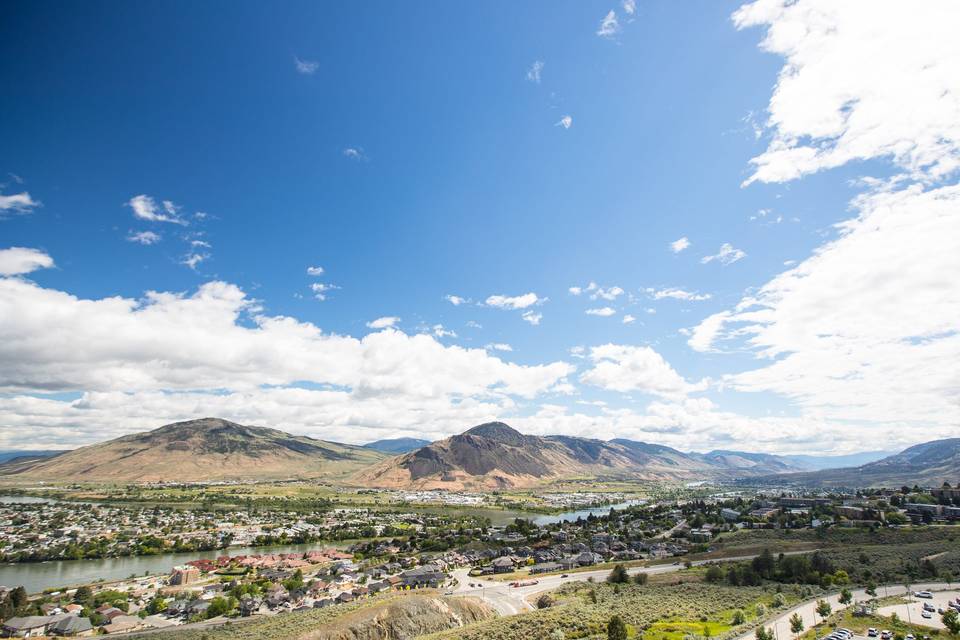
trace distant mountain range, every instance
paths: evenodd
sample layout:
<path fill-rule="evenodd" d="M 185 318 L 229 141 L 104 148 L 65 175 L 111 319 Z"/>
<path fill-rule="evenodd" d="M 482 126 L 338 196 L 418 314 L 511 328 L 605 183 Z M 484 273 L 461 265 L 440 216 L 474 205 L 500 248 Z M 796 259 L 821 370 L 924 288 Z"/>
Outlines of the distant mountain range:
<path fill-rule="evenodd" d="M 541 436 L 524 435 L 500 421 L 474 427 L 465 432 L 384 461 L 355 475 L 354 480 L 362 485 L 392 488 L 496 489 L 533 486 L 547 481 L 571 478 L 593 478 L 673 481 L 717 479 L 800 470 L 777 456 L 736 452 L 713 452 L 704 455 L 684 453 L 666 446 L 620 439 L 605 441 L 568 436 Z"/>
<path fill-rule="evenodd" d="M 126 482 L 240 480 L 282 479 L 304 477 L 341 478 L 386 457 L 378 452 L 358 446 L 333 443 L 302 436 L 296 436 L 274 429 L 244 426 L 214 417 L 170 424 L 148 432 L 130 435 L 45 458 L 11 460 L 0 466 L 0 474 L 18 478 L 57 481 Z"/>
<path fill-rule="evenodd" d="M 755 478 L 749 481 L 767 484 L 790 484 L 800 486 L 844 487 L 888 487 L 906 485 L 938 486 L 944 482 L 956 483 L 960 478 L 960 438 L 950 438 L 914 445 L 896 454 L 859 466 L 823 470 L 811 472 L 780 474 Z"/>
<path fill-rule="evenodd" d="M 67 450 L 14 450 L 10 451 L 0 451 L 0 464 L 7 462 L 16 458 L 28 458 L 33 459 L 54 456 L 65 452 Z"/>
<path fill-rule="evenodd" d="M 430 444 L 432 441 L 415 438 L 397 438 L 395 439 L 382 439 L 362 445 L 363 447 L 386 453 L 395 455 L 409 452 L 420 448 Z"/>
<path fill-rule="evenodd" d="M 902 484 L 935 484 L 960 481 L 960 437 L 913 446 L 900 453 L 857 466 L 833 469 L 817 469 L 821 465 L 879 455 L 874 452 L 841 457 L 785 456 L 718 449 L 707 453 L 683 452 L 664 445 L 621 439 L 607 441 L 562 435 L 538 436 L 523 434 L 501 422 L 486 423 L 437 442 L 411 438 L 382 440 L 361 446 L 329 442 L 262 427 L 244 426 L 214 417 L 165 425 L 152 431 L 130 435 L 67 452 L 18 452 L 0 463 L 0 475 L 15 480 L 126 482 L 245 480 L 316 478 L 365 487 L 481 490 L 531 487 L 557 480 L 586 479 L 680 482 L 711 480 L 816 486 L 894 486 Z"/>

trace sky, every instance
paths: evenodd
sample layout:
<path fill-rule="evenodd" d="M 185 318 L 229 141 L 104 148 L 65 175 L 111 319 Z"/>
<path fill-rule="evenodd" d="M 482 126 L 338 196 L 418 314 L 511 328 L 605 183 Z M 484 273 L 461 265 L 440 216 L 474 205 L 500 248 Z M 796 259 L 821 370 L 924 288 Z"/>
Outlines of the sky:
<path fill-rule="evenodd" d="M 205 415 L 353 444 L 402 435 L 436 440 L 498 418 L 527 433 L 629 438 L 697 451 L 716 449 L 823 454 L 898 448 L 960 433 L 960 5 L 946 0 L 921 3 L 816 0 L 682 3 L 650 0 L 450 3 L 32 2 L 13 0 L 0 9 L 0 449 L 70 448 Z"/>

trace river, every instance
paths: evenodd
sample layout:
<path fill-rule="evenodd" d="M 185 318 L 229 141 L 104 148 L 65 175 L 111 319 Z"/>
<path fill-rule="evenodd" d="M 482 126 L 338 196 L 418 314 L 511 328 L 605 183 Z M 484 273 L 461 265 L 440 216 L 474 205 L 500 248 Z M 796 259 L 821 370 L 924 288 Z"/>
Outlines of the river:
<path fill-rule="evenodd" d="M 646 500 L 636 499 L 620 503 L 565 512 L 564 513 L 549 515 L 543 515 L 533 518 L 533 522 L 538 525 L 545 525 L 559 523 L 565 521 L 573 522 L 580 518 L 588 518 L 591 514 L 595 516 L 600 516 L 607 515 L 611 508 L 618 510 L 623 510 L 631 506 L 635 506 L 645 504 Z"/>

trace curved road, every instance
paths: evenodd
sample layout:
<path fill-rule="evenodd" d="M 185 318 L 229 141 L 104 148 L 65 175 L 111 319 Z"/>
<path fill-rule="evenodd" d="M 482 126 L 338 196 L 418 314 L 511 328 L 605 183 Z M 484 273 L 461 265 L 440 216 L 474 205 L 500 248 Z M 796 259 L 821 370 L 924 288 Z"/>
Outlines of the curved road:
<path fill-rule="evenodd" d="M 535 576 L 526 577 L 522 581 L 537 580 L 537 584 L 524 587 L 510 587 L 508 583 L 476 577 L 470 577 L 468 567 L 453 571 L 453 575 L 459 583 L 453 590 L 454 596 L 471 596 L 479 598 L 491 605 L 500 615 L 513 615 L 535 608 L 529 602 L 543 592 L 552 591 L 569 582 L 585 581 L 591 577 L 599 581 L 605 580 L 610 573 L 610 568 L 598 570 L 570 573 L 567 578 L 557 575 Z M 640 573 L 655 574 L 676 572 L 684 568 L 683 562 L 678 563 L 628 568 L 628 574 L 633 575 Z M 750 555 L 694 561 L 693 566 L 719 562 L 729 562 L 749 560 L 757 555 Z M 812 553 L 812 549 L 803 551 L 789 552 L 785 555 Z M 480 587 L 469 587 L 471 583 Z"/>

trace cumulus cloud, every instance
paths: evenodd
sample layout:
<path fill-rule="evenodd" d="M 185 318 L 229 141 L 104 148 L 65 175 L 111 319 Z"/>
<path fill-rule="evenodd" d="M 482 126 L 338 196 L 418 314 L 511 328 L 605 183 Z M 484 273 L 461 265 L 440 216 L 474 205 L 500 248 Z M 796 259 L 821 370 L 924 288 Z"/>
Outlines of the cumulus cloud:
<path fill-rule="evenodd" d="M 26 274 L 44 268 L 53 268 L 54 260 L 46 253 L 37 249 L 21 247 L 12 247 L 0 250 L 0 276 L 13 276 Z M 12 307 L 8 312 L 16 313 Z"/>
<path fill-rule="evenodd" d="M 455 331 L 448 329 L 442 324 L 436 324 L 432 326 L 431 331 L 432 335 L 438 338 L 456 338 L 457 334 Z"/>
<path fill-rule="evenodd" d="M 160 242 L 161 236 L 155 232 L 149 231 L 143 231 L 137 232 L 131 231 L 127 237 L 127 241 L 144 245 L 152 245 Z"/>
<path fill-rule="evenodd" d="M 381 317 L 366 323 L 366 327 L 376 330 L 395 327 L 393 326 L 400 322 L 400 318 L 393 316 L 384 316 L 386 317 Z"/>
<path fill-rule="evenodd" d="M 740 249 L 734 248 L 730 243 L 723 243 L 720 248 L 717 254 L 705 256 L 701 259 L 701 263 L 706 264 L 713 261 L 717 261 L 724 265 L 732 264 L 746 257 L 746 253 Z"/>
<path fill-rule="evenodd" d="M 512 352 L 513 350 L 512 345 L 505 343 L 492 343 L 485 346 L 490 350 L 500 351 L 507 352 Z"/>
<path fill-rule="evenodd" d="M 611 38 L 620 32 L 621 27 L 620 26 L 616 12 L 614 10 L 610 10 L 602 20 L 600 26 L 596 32 L 596 35 L 606 38 Z"/>
<path fill-rule="evenodd" d="M 573 119 L 571 115 L 565 115 L 560 118 L 560 120 L 555 123 L 555 126 L 559 126 L 564 129 L 568 129 L 572 127 Z"/>
<path fill-rule="evenodd" d="M 604 317 L 608 317 L 616 314 L 616 310 L 610 307 L 603 307 L 599 308 L 591 308 L 586 310 L 585 313 L 589 315 Z"/>
<path fill-rule="evenodd" d="M 673 253 L 679 253 L 683 251 L 688 248 L 691 244 L 688 238 L 684 236 L 670 243 L 670 248 Z"/>
<path fill-rule="evenodd" d="M 614 300 L 624 293 L 624 290 L 618 286 L 613 286 L 608 288 L 598 287 L 591 295 L 591 299 L 594 300 L 600 299 L 610 301 Z"/>
<path fill-rule="evenodd" d="M 217 281 L 206 283 L 191 295 L 150 291 L 140 300 L 117 297 L 88 300 L 17 278 L 0 278 L 0 389 L 4 392 L 56 392 L 69 391 L 114 392 L 226 389 L 249 392 L 266 385 L 275 386 L 307 381 L 350 389 L 352 397 L 381 394 L 397 394 L 415 398 L 513 395 L 530 398 L 550 389 L 574 370 L 568 363 L 558 362 L 534 366 L 519 366 L 490 356 L 486 350 L 443 345 L 427 334 L 407 335 L 395 329 L 371 333 L 361 339 L 325 333 L 315 325 L 288 317 L 262 315 L 257 304 L 235 285 Z M 85 349 L 70 348 L 81 343 Z"/>
<path fill-rule="evenodd" d="M 636 319 L 633 315 L 627 314 L 625 314 L 622 319 L 622 323 L 625 324 L 630 324 L 635 323 Z"/>
<path fill-rule="evenodd" d="M 30 213 L 41 204 L 34 200 L 28 192 L 21 192 L 21 193 L 6 195 L 0 193 L 0 220 L 10 214 L 25 214 Z"/>
<path fill-rule="evenodd" d="M 690 384 L 668 364 L 661 355 L 650 347 L 625 345 L 606 344 L 591 348 L 588 356 L 594 365 L 581 375 L 580 379 L 583 383 L 614 391 L 623 392 L 637 391 L 667 398 L 681 398 L 692 392 L 706 388 L 706 383 Z"/>
<path fill-rule="evenodd" d="M 135 217 L 142 220 L 153 222 L 166 222 L 185 225 L 186 223 L 179 215 L 179 207 L 169 200 L 165 200 L 158 204 L 154 198 L 145 194 L 141 194 L 130 199 L 127 204 L 133 211 Z"/>
<path fill-rule="evenodd" d="M 307 274 L 315 277 L 323 275 L 325 271 L 323 267 L 319 266 L 309 266 L 307 269 Z"/>
<path fill-rule="evenodd" d="M 300 73 L 306 75 L 313 75 L 319 68 L 319 62 L 304 59 L 294 56 L 295 69 Z"/>
<path fill-rule="evenodd" d="M 647 288 L 645 292 L 655 300 L 668 299 L 673 299 L 685 301 L 701 301 L 708 300 L 712 297 L 711 294 L 702 294 L 685 290 L 681 288 L 672 287 L 661 289 Z"/>
<path fill-rule="evenodd" d="M 452 294 L 448 294 L 443 298 L 455 306 L 458 306 L 469 301 L 462 297 Z"/>
<path fill-rule="evenodd" d="M 544 303 L 547 299 L 539 297 L 536 293 L 532 292 L 517 296 L 491 295 L 486 299 L 485 304 L 489 306 L 502 309 L 515 310 L 524 309 L 531 306 Z"/>
<path fill-rule="evenodd" d="M 543 318 L 542 313 L 535 312 L 531 310 L 529 310 L 522 313 L 522 319 L 526 322 L 534 326 L 538 326 Z"/>
<path fill-rule="evenodd" d="M 536 59 L 528 70 L 526 76 L 527 80 L 539 84 L 541 81 L 541 74 L 544 67 L 544 62 Z"/>

